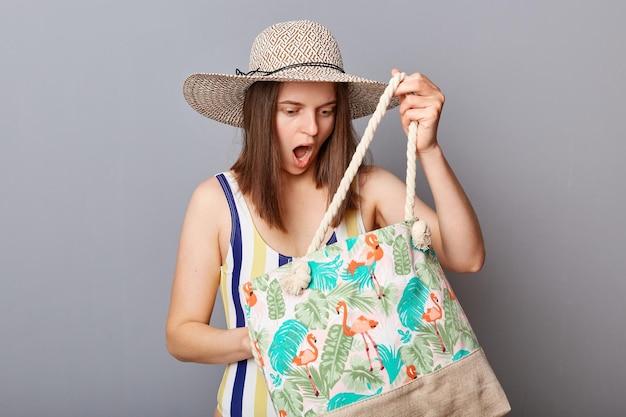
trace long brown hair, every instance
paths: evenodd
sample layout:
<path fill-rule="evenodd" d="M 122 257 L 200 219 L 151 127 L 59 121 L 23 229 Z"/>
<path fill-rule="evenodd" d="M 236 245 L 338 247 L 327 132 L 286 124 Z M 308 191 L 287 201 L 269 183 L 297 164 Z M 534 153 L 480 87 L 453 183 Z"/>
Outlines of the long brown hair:
<path fill-rule="evenodd" d="M 242 150 L 232 168 L 242 193 L 254 207 L 261 218 L 271 226 L 286 231 L 283 221 L 282 208 L 281 165 L 275 126 L 275 119 L 279 82 L 264 81 L 255 83 L 247 90 L 243 107 L 244 125 Z M 319 151 L 315 168 L 316 182 L 317 188 L 328 187 L 328 204 L 338 187 L 357 145 L 357 137 L 351 121 L 348 98 L 348 84 L 336 83 L 336 98 L 337 102 L 334 129 Z M 355 209 L 358 204 L 358 194 L 354 182 L 332 224 L 336 228 L 349 209 Z"/>

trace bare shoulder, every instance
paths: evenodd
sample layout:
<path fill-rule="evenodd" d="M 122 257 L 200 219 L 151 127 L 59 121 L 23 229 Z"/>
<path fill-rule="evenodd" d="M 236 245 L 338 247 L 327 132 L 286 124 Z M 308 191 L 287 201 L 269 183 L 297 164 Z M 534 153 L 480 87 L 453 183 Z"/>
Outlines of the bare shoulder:
<path fill-rule="evenodd" d="M 401 221 L 403 212 L 405 194 L 406 190 L 405 183 L 392 173 L 384 168 L 376 166 L 370 166 L 359 175 L 359 187 L 360 201 L 362 214 L 366 229 L 371 230 L 397 221 Z"/>
<path fill-rule="evenodd" d="M 230 209 L 221 185 L 216 177 L 211 177 L 198 184 L 191 196 L 185 218 L 185 226 L 183 231 L 190 237 L 196 236 L 202 240 L 209 239 L 213 244 L 219 243 L 220 253 L 225 254 L 224 250 L 228 245 L 228 241 L 230 234 Z M 201 234 L 204 236 L 197 236 Z"/>
<path fill-rule="evenodd" d="M 191 197 L 191 202 L 210 210 L 219 211 L 226 209 L 228 211 L 228 205 L 221 185 L 217 178 L 218 177 L 211 177 L 198 184 Z"/>
<path fill-rule="evenodd" d="M 359 178 L 359 183 L 362 191 L 367 192 L 378 189 L 380 187 L 384 188 L 390 185 L 398 185 L 402 186 L 403 182 L 394 174 L 387 170 L 379 166 L 374 165 L 370 165 L 361 174 Z"/>

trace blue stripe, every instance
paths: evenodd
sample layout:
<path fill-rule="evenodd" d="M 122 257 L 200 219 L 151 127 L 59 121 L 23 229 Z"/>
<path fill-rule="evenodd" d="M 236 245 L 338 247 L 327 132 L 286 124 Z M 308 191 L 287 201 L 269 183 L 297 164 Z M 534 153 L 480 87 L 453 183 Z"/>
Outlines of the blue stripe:
<path fill-rule="evenodd" d="M 292 261 L 292 257 L 288 256 L 278 253 L 279 261 L 278 260 L 278 265 L 279 267 L 284 265 Z M 337 238 L 334 230 L 333 232 L 326 244 L 327 246 L 333 244 L 337 242 Z"/>
<path fill-rule="evenodd" d="M 231 219 L 231 230 L 230 243 L 233 255 L 233 269 L 231 289 L 236 317 L 236 327 L 245 327 L 245 319 L 241 304 L 239 293 L 239 288 L 242 260 L 242 248 L 241 227 L 238 213 L 234 197 L 231 189 L 223 173 L 216 176 L 224 192 L 230 209 Z M 247 360 L 238 361 L 231 401 L 231 416 L 236 417 L 242 417 L 243 401 L 243 394 L 246 375 Z"/>
<path fill-rule="evenodd" d="M 284 265 L 292 261 L 292 257 L 283 255 L 282 254 L 278 254 L 279 260 L 278 265 L 279 267 Z"/>
<path fill-rule="evenodd" d="M 331 236 L 326 244 L 327 246 L 333 244 L 337 242 L 337 237 L 335 232 L 334 230 Z"/>

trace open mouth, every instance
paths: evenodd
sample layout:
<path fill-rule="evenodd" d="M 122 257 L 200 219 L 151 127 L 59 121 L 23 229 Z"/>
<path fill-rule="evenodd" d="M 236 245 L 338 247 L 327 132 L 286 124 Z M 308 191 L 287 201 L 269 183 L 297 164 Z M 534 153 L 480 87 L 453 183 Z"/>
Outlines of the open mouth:
<path fill-rule="evenodd" d="M 310 146 L 299 146 L 295 148 L 293 152 L 297 160 L 302 161 L 303 161 L 310 155 L 312 151 L 312 147 Z"/>

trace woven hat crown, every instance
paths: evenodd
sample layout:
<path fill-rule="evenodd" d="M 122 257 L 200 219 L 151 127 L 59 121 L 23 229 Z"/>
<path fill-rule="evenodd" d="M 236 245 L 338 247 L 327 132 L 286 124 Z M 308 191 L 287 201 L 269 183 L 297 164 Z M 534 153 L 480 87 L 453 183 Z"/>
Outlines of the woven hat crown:
<path fill-rule="evenodd" d="M 337 42 L 328 29 L 315 22 L 305 20 L 279 23 L 269 27 L 258 35 L 252 45 L 249 64 L 249 71 L 255 71 L 272 72 L 287 67 L 313 63 L 324 64 L 343 70 L 343 63 Z"/>

